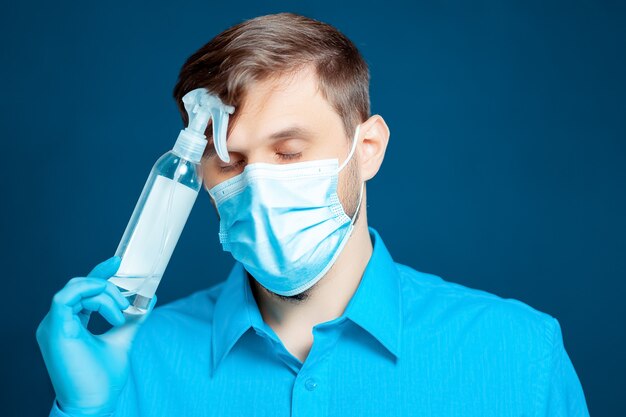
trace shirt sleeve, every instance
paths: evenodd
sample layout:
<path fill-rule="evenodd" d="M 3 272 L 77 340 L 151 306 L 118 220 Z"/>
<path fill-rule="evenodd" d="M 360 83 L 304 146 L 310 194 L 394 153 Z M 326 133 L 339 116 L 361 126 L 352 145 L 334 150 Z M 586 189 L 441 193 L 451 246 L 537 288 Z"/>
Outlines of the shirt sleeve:
<path fill-rule="evenodd" d="M 558 320 L 553 318 L 553 325 L 551 358 L 548 370 L 547 382 L 545 411 L 543 415 L 553 417 L 568 417 L 581 416 L 588 417 L 589 415 L 583 390 L 578 377 L 571 361 L 564 347 L 561 329 Z"/>

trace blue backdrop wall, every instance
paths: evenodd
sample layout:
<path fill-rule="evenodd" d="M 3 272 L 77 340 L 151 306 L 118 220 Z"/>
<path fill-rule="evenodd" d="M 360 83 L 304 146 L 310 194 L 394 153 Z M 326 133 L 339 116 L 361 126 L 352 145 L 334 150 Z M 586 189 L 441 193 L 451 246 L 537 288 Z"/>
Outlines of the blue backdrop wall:
<path fill-rule="evenodd" d="M 46 415 L 54 396 L 35 341 L 35 328 L 49 307 L 51 297 L 69 278 L 86 274 L 92 266 L 113 254 L 154 160 L 171 147 L 182 124 L 171 94 L 180 67 L 188 56 L 222 30 L 245 19 L 267 13 L 291 10 L 334 24 L 355 42 L 370 63 L 372 109 L 386 118 L 392 133 L 386 160 L 379 175 L 368 184 L 370 223 L 380 231 L 397 261 L 462 284 L 520 300 L 560 319 L 567 349 L 582 382 L 592 416 L 623 415 L 626 368 L 624 349 L 626 338 L 626 215 L 626 14 L 623 1 L 491 1 L 367 2 L 218 2 L 198 1 L 176 2 L 15 2 L 4 4 L 0 19 L 2 50 L 0 119 L 5 179 L 1 209 L 3 282 L 2 323 L 2 415 Z M 204 192 L 200 195 L 159 290 L 160 305 L 222 280 L 233 262 L 219 247 L 216 217 Z"/>

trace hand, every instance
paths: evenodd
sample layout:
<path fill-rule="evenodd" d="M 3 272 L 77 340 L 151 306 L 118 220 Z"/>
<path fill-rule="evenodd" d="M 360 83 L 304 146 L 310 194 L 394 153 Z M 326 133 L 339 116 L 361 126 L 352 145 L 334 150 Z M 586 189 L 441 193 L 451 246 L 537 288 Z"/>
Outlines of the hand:
<path fill-rule="evenodd" d="M 139 316 L 126 315 L 121 311 L 129 307 L 129 302 L 120 292 L 116 286 L 107 280 L 116 273 L 121 261 L 120 257 L 113 257 L 96 266 L 87 277 L 72 278 L 53 298 L 51 308 L 38 327 L 36 336 L 61 409 L 68 414 L 93 415 L 112 413 L 129 376 L 129 355 L 133 340 L 139 326 L 146 318 L 156 302 L 156 296 L 152 301 L 147 313 Z M 92 311 L 97 311 L 114 327 L 102 335 L 95 335 L 88 331 L 87 326 Z"/>

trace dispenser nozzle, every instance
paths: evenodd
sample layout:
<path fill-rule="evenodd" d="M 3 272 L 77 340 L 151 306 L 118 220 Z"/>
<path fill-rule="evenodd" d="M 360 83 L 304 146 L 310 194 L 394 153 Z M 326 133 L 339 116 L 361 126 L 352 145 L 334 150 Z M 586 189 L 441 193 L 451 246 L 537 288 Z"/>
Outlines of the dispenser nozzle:
<path fill-rule="evenodd" d="M 212 94 L 205 88 L 200 88 L 189 91 L 182 99 L 189 118 L 189 122 L 185 131 L 194 134 L 194 136 L 198 135 L 203 139 L 207 138 L 204 134 L 209 121 L 212 119 L 213 135 L 214 146 L 219 157 L 222 161 L 226 162 L 230 161 L 226 145 L 226 136 L 228 125 L 229 115 L 233 113 L 235 109 L 233 106 L 225 105 L 216 95 Z"/>

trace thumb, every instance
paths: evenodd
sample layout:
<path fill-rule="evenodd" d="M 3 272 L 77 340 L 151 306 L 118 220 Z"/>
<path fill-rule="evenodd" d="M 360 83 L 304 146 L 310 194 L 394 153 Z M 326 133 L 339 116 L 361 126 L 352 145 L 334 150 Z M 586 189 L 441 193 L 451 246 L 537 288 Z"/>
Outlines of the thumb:
<path fill-rule="evenodd" d="M 95 266 L 92 270 L 87 276 L 88 277 L 107 279 L 114 275 L 117 271 L 121 263 L 121 257 L 117 256 L 114 256 Z"/>

